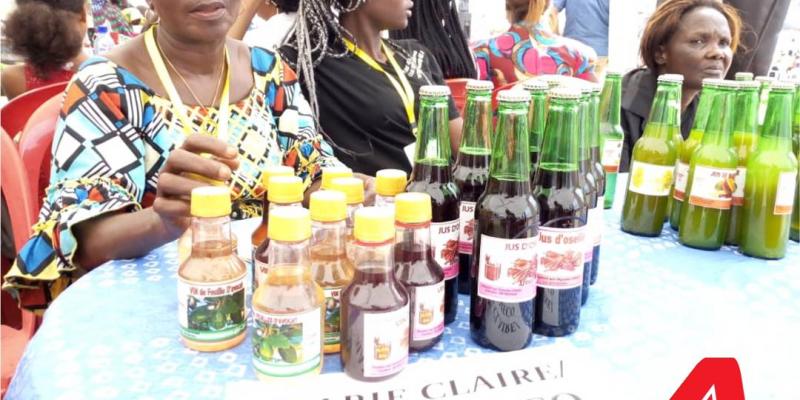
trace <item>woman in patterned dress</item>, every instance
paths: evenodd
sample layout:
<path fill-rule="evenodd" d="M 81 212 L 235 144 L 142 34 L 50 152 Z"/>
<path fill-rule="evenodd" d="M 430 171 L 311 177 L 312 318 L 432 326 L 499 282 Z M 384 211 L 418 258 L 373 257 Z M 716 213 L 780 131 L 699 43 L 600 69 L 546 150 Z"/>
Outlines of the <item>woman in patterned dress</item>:
<path fill-rule="evenodd" d="M 594 82 L 598 80 L 595 74 L 596 54 L 592 48 L 578 41 L 560 36 L 550 31 L 540 19 L 549 6 L 550 0 L 506 0 L 507 17 L 512 24 L 509 31 L 489 40 L 481 41 L 473 48 L 479 73 L 479 79 L 493 81 L 496 87 L 516 82 L 534 76 L 549 74 L 566 75 Z"/>
<path fill-rule="evenodd" d="M 261 211 L 261 170 L 270 165 L 281 164 L 293 167 L 308 187 L 317 188 L 321 167 L 341 165 L 319 133 L 307 102 L 303 97 L 294 72 L 274 53 L 225 37 L 238 12 L 239 1 L 151 0 L 151 7 L 161 20 L 152 30 L 108 52 L 107 58 L 95 57 L 86 61 L 67 89 L 58 127 L 54 138 L 51 183 L 31 240 L 22 248 L 13 269 L 6 275 L 4 288 L 13 290 L 28 308 L 43 307 L 85 271 L 112 259 L 137 257 L 179 237 L 189 225 L 190 192 L 210 180 L 231 182 L 234 219 L 258 216 Z"/>

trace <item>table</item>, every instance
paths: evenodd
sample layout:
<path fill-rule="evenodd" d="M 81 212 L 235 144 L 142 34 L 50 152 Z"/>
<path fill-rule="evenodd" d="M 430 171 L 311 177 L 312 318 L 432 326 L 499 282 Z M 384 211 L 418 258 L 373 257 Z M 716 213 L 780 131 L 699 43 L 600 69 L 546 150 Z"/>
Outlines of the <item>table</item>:
<path fill-rule="evenodd" d="M 718 252 L 699 251 L 679 245 L 676 233 L 666 226 L 660 238 L 643 238 L 625 234 L 619 230 L 620 201 L 615 202 L 616 209 L 606 211 L 599 278 L 582 313 L 579 331 L 565 339 L 534 336 L 531 347 L 565 342 L 585 351 L 620 377 L 621 384 L 640 385 L 644 392 L 658 383 L 663 369 L 678 365 L 683 378 L 702 356 L 735 356 L 741 366 L 746 394 L 751 398 L 796 398 L 793 373 L 797 367 L 781 368 L 780 363 L 795 363 L 800 357 L 800 347 L 796 343 L 800 328 L 800 245 L 790 241 L 787 257 L 774 262 L 746 257 L 727 246 Z M 254 379 L 249 338 L 232 350 L 207 355 L 183 348 L 178 335 L 176 287 L 177 251 L 174 243 L 163 246 L 142 259 L 110 261 L 77 281 L 52 304 L 40 329 L 27 348 L 8 393 L 7 399 L 101 399 L 124 398 L 149 399 L 187 399 L 222 398 L 227 382 Z M 444 341 L 426 353 L 411 355 L 411 363 L 466 356 L 489 351 L 476 346 L 469 337 L 468 309 L 469 297 L 461 295 L 457 320 L 446 328 Z M 324 372 L 341 371 L 340 359 L 338 355 L 325 357 Z M 247 238 L 257 220 L 235 224 L 239 238 Z"/>

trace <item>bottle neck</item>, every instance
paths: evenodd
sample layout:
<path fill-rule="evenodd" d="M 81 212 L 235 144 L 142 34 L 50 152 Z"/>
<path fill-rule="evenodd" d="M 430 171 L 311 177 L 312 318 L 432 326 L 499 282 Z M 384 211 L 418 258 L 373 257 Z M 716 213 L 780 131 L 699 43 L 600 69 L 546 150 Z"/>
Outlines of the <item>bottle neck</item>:
<path fill-rule="evenodd" d="M 303 266 L 310 265 L 309 240 L 304 240 L 291 242 L 287 241 L 282 241 L 271 239 L 270 244 L 268 249 L 270 268 L 291 267 Z"/>
<path fill-rule="evenodd" d="M 771 90 L 769 94 L 767 110 L 761 136 L 765 138 L 791 139 L 792 131 L 792 117 L 791 117 L 793 102 L 793 95 L 792 91 L 784 90 Z"/>
<path fill-rule="evenodd" d="M 530 152 L 538 152 L 541 150 L 542 140 L 544 133 L 546 118 L 546 91 L 535 91 L 531 93 L 531 100 L 529 112 L 529 142 Z"/>
<path fill-rule="evenodd" d="M 371 275 L 385 275 L 387 280 L 394 280 L 394 238 L 384 242 L 376 243 L 369 243 L 356 240 L 353 247 L 353 257 L 357 275 L 367 273 Z"/>
<path fill-rule="evenodd" d="M 745 88 L 740 90 L 736 93 L 735 108 L 735 114 L 734 131 L 739 132 L 757 134 L 758 130 L 758 112 L 760 100 L 759 101 L 758 89 L 754 88 Z"/>
<path fill-rule="evenodd" d="M 712 102 L 717 93 L 718 93 L 716 87 L 704 86 L 701 91 L 692 128 L 693 131 L 703 132 L 706 127 L 711 109 Z"/>
<path fill-rule="evenodd" d="M 620 126 L 621 98 L 622 89 L 621 84 L 622 81 L 620 76 L 607 76 L 601 93 L 600 104 L 600 114 L 601 122 L 613 126 Z"/>
<path fill-rule="evenodd" d="M 577 142 L 578 138 L 579 106 L 576 100 L 554 99 L 550 103 L 547 117 L 547 121 L 539 168 L 563 171 L 578 171 L 578 149 Z"/>
<path fill-rule="evenodd" d="M 578 159 L 581 163 L 588 160 L 590 155 L 589 151 L 590 145 L 590 126 L 591 122 L 590 111 L 590 100 L 588 95 L 582 97 L 579 103 L 579 113 L 578 144 Z"/>
<path fill-rule="evenodd" d="M 680 124 L 681 96 L 681 85 L 673 82 L 661 82 L 658 86 L 655 98 L 649 116 L 648 124 L 653 123 L 661 125 L 670 128 L 679 128 Z"/>
<path fill-rule="evenodd" d="M 520 102 L 500 103 L 498 112 L 499 116 L 496 135 L 490 165 L 490 176 L 498 180 L 527 181 L 530 177 L 530 155 L 529 150 L 525 144 L 529 143 L 528 132 L 528 107 L 526 103 Z"/>
<path fill-rule="evenodd" d="M 715 95 L 712 101 L 711 110 L 709 115 L 714 117 L 709 119 L 703 137 L 702 144 L 705 146 L 711 145 L 726 148 L 730 148 L 736 99 L 736 95 L 734 90 L 726 88 L 720 88 L 717 95 Z"/>
<path fill-rule="evenodd" d="M 395 246 L 397 251 L 409 252 L 420 252 L 417 256 L 419 261 L 425 261 L 431 259 L 430 248 L 430 221 L 414 224 L 406 224 L 398 222 L 396 225 L 396 233 Z"/>
<path fill-rule="evenodd" d="M 469 92 L 465 106 L 462 140 L 459 149 L 460 152 L 481 153 L 488 153 L 490 146 L 490 137 L 492 129 L 492 112 L 491 91 L 484 92 Z"/>
<path fill-rule="evenodd" d="M 590 149 L 599 149 L 601 140 L 600 137 L 600 121 L 599 114 L 600 100 L 599 93 L 593 92 L 590 98 L 589 106 L 590 122 Z"/>
<path fill-rule="evenodd" d="M 328 247 L 337 254 L 344 254 L 346 249 L 347 229 L 346 219 L 340 221 L 330 222 L 312 221 L 312 231 L 311 246 L 324 245 Z"/>
<path fill-rule="evenodd" d="M 262 203 L 262 224 L 264 225 L 268 224 L 268 218 L 270 207 L 270 203 L 268 197 L 268 192 L 266 189 L 263 194 Z"/>
<path fill-rule="evenodd" d="M 205 249 L 220 247 L 224 254 L 230 254 L 232 250 L 231 246 L 212 246 L 211 243 L 231 243 L 230 217 L 227 216 L 213 218 L 197 217 L 192 218 L 192 239 L 193 249 L 199 245 Z"/>
<path fill-rule="evenodd" d="M 446 166 L 449 165 L 451 155 L 449 133 L 448 102 L 446 97 L 440 98 L 421 98 L 420 113 L 418 129 L 418 139 L 416 149 L 415 163 Z"/>

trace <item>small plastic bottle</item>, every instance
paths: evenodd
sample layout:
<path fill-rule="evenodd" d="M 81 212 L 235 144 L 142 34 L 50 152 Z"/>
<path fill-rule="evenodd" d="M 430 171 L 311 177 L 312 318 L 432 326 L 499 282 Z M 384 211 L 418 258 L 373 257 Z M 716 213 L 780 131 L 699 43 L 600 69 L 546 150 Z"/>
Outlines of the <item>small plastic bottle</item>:
<path fill-rule="evenodd" d="M 346 178 L 353 177 L 353 173 L 351 169 L 347 167 L 324 167 L 322 170 L 322 177 L 321 190 L 330 190 L 332 187 L 333 180 L 339 178 Z"/>
<path fill-rule="evenodd" d="M 377 172 L 375 181 L 376 189 L 375 206 L 386 206 L 393 209 L 396 195 L 405 192 L 405 188 L 407 184 L 408 177 L 404 171 L 396 169 L 384 169 Z"/>
<path fill-rule="evenodd" d="M 274 176 L 269 179 L 268 185 L 269 189 L 268 197 L 269 205 L 269 211 L 283 207 L 302 207 L 303 193 L 304 193 L 302 180 L 294 176 Z M 253 292 L 266 276 L 266 272 L 269 266 L 269 255 L 268 251 L 270 239 L 266 237 L 255 251 L 253 257 Z"/>

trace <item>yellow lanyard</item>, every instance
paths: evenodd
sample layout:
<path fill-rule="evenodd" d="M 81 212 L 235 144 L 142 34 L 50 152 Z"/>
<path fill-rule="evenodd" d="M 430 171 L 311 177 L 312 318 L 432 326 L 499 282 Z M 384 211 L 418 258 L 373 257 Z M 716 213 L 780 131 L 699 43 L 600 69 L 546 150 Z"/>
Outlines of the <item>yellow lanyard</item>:
<path fill-rule="evenodd" d="M 383 73 L 387 78 L 395 89 L 403 102 L 408 119 L 412 129 L 412 133 L 416 136 L 417 130 L 416 119 L 414 109 L 414 92 L 412 87 L 396 60 L 392 51 L 382 40 L 381 47 L 386 55 L 395 72 L 400 80 L 399 82 L 395 77 L 386 72 L 383 67 L 368 54 L 359 48 L 350 40 L 344 38 L 344 42 L 348 50 L 352 52 L 373 69 Z"/>
<path fill-rule="evenodd" d="M 188 136 L 192 134 L 190 122 L 187 118 L 186 109 L 170 77 L 155 40 L 155 26 L 145 32 L 145 44 L 150 58 L 154 66 L 159 79 L 162 85 L 166 91 L 173 106 L 177 110 L 176 114 L 181 120 L 183 127 L 184 134 Z M 218 118 L 216 134 L 215 136 L 222 141 L 227 142 L 229 121 L 230 73 L 230 61 L 227 47 L 225 47 L 225 59 L 228 66 L 221 96 L 221 102 L 218 111 Z"/>

